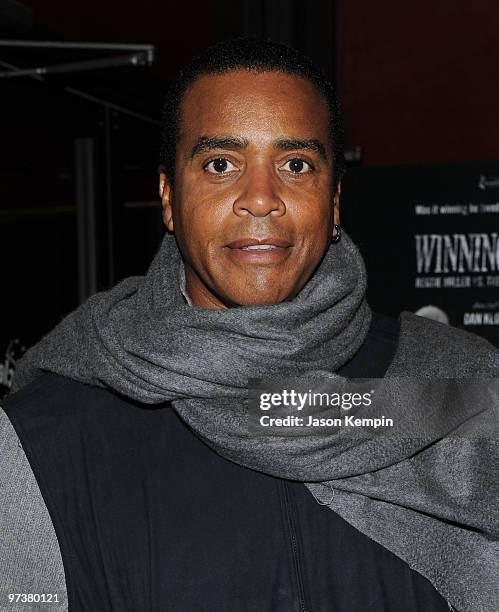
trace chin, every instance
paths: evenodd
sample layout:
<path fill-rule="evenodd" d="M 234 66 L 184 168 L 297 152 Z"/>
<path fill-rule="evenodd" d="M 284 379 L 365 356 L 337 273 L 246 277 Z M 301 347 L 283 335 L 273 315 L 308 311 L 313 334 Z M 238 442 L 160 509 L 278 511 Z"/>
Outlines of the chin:
<path fill-rule="evenodd" d="M 228 303 L 233 306 L 245 306 L 268 305 L 278 304 L 292 298 L 285 296 L 276 296 L 276 295 L 252 293 L 251 295 L 246 295 L 228 296 Z"/>
<path fill-rule="evenodd" d="M 277 281 L 261 283 L 260 287 L 253 285 L 246 286 L 241 287 L 239 292 L 234 286 L 227 287 L 228 291 L 219 292 L 219 296 L 223 296 L 222 300 L 228 307 L 242 306 L 273 305 L 292 300 L 300 290 L 296 286 L 288 287 L 279 286 Z"/>

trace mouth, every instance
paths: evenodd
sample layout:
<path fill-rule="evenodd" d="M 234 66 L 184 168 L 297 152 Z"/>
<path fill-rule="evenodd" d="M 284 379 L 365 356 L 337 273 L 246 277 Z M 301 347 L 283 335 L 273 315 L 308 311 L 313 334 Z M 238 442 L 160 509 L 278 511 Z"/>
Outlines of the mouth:
<path fill-rule="evenodd" d="M 293 245 L 292 243 L 281 238 L 273 237 L 267 237 L 259 239 L 249 237 L 236 240 L 226 245 L 230 256 L 240 261 L 248 263 L 252 262 L 257 263 L 275 263 L 284 259 L 288 256 Z"/>
<path fill-rule="evenodd" d="M 236 240 L 226 245 L 228 248 L 235 249 L 256 250 L 260 250 L 282 248 L 287 248 L 293 245 L 292 243 L 283 239 L 275 237 L 267 237 L 260 239 L 248 237 Z"/>
<path fill-rule="evenodd" d="M 283 247 L 279 247 L 273 244 L 263 244 L 259 245 L 254 245 L 239 247 L 242 250 L 274 250 Z"/>

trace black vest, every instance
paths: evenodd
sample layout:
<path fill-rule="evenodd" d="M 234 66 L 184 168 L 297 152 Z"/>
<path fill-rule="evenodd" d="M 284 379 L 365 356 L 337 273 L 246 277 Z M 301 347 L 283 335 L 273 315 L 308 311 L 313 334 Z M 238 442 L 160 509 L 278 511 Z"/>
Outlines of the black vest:
<path fill-rule="evenodd" d="M 47 374 L 5 401 L 4 408 L 14 425 L 39 484 L 58 537 L 64 565 L 70 611 L 164 612 L 448 612 L 448 605 L 427 580 L 386 549 L 360 533 L 332 511 L 318 504 L 303 484 L 274 478 L 239 466 L 216 455 L 184 425 L 169 404 L 151 407 L 55 374 Z M 394 353 L 399 330 L 397 321 L 375 316 L 367 341 L 354 358 L 338 372 L 346 376 L 382 377 Z"/>

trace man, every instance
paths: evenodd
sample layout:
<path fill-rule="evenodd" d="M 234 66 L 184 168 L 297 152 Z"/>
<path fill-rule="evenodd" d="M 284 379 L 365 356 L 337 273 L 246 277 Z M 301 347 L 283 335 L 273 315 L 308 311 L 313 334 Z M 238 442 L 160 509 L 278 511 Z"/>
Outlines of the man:
<path fill-rule="evenodd" d="M 410 437 L 401 446 L 388 436 L 374 445 L 325 434 L 292 437 L 252 432 L 248 426 L 247 379 L 280 375 L 379 378 L 417 376 L 494 378 L 499 368 L 499 354 L 483 339 L 405 314 L 399 322 L 371 313 L 365 299 L 365 269 L 359 253 L 339 224 L 339 204 L 342 161 L 340 114 L 333 91 L 312 63 L 295 51 L 263 41 L 236 40 L 214 46 L 185 69 L 173 85 L 165 103 L 160 191 L 167 234 L 145 278 L 128 278 L 110 291 L 92 297 L 26 355 L 17 375 L 18 391 L 4 403 L 2 471 L 10 501 L 1 501 L 4 536 L 0 557 L 2 587 L 20 592 L 57 593 L 69 610 L 282 611 L 445 611 L 454 606 L 461 612 L 494 609 L 493 506 L 488 460 L 493 443 L 483 433 L 496 418 L 489 404 L 449 408 L 428 394 L 413 409 L 438 416 L 430 442 Z M 456 437 L 446 446 L 446 433 L 465 427 L 481 432 L 479 449 L 470 439 Z M 455 488 L 461 484 L 469 488 L 455 499 Z"/>

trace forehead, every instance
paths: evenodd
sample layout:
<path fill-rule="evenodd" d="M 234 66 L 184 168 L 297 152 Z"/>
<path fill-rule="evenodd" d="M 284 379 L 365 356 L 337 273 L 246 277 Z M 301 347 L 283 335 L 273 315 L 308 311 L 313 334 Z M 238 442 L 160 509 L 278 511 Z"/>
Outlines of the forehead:
<path fill-rule="evenodd" d="M 227 134 L 243 136 L 252 141 L 278 137 L 319 138 L 327 147 L 329 130 L 328 109 L 325 99 L 312 82 L 304 78 L 275 71 L 269 72 L 256 72 L 248 70 L 236 70 L 225 73 L 202 75 L 187 89 L 180 107 L 180 142 L 194 139 L 207 134 Z"/>

